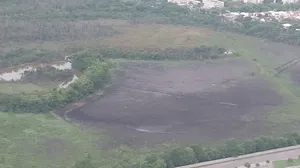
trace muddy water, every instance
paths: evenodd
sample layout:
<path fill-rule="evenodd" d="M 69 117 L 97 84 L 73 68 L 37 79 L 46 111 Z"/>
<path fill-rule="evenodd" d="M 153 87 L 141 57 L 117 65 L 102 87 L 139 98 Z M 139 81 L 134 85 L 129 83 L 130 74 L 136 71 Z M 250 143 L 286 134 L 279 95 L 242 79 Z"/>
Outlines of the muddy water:
<path fill-rule="evenodd" d="M 61 70 L 65 70 L 72 69 L 72 65 L 71 62 L 65 62 L 64 64 L 58 65 L 56 64 L 50 65 L 56 69 Z"/>
<path fill-rule="evenodd" d="M 64 82 L 59 85 L 59 88 L 66 88 L 71 84 L 75 82 L 78 78 L 75 74 L 74 75 L 71 81 L 67 82 L 67 81 Z"/>
<path fill-rule="evenodd" d="M 38 67 L 39 68 L 42 68 L 50 65 L 40 64 L 40 65 L 30 66 L 20 67 L 20 68 L 5 72 L 0 74 L 0 81 L 17 81 L 21 79 L 25 72 L 29 72 L 36 71 Z M 55 69 L 61 70 L 65 70 L 72 69 L 72 65 L 71 62 L 66 62 L 62 64 L 53 64 L 49 66 L 56 68 Z"/>
<path fill-rule="evenodd" d="M 25 67 L 20 69 L 14 70 L 11 72 L 7 72 L 0 74 L 0 81 L 17 81 L 21 79 L 24 73 L 30 71 L 28 72 L 35 71 L 36 71 L 36 68 L 30 67 Z"/>

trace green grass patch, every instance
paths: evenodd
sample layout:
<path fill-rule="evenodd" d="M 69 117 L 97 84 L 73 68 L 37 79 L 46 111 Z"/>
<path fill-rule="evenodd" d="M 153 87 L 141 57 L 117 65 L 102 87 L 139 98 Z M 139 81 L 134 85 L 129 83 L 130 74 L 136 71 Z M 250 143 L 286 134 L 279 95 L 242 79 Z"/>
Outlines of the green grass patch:
<path fill-rule="evenodd" d="M 284 168 L 293 166 L 297 166 L 300 165 L 300 159 L 294 159 L 296 160 L 292 160 L 288 161 L 290 160 L 285 160 L 275 161 L 273 162 L 274 168 Z"/>
<path fill-rule="evenodd" d="M 28 83 L 24 84 L 18 83 L 0 83 L 0 93 L 2 93 L 15 94 L 24 92 L 25 93 L 30 93 L 36 91 L 43 91 L 48 90 L 55 87 L 57 87 L 52 84 L 36 84 Z"/>
<path fill-rule="evenodd" d="M 3 113 L 0 112 L 0 168 L 24 168 L 41 167 L 54 168 L 69 167 L 73 165 L 76 161 L 81 159 L 86 156 L 88 152 L 100 162 L 103 166 L 110 161 L 104 156 L 109 156 L 109 152 L 104 152 L 97 146 L 106 140 L 101 131 L 95 132 L 93 129 L 81 128 L 58 119 L 52 116 L 50 113 L 46 114 L 25 114 Z"/>

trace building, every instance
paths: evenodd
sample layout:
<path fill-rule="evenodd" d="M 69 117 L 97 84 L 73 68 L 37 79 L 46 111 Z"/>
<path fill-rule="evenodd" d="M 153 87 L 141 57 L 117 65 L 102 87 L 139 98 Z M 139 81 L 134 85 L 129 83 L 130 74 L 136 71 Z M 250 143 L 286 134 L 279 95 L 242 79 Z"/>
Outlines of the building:
<path fill-rule="evenodd" d="M 224 6 L 224 2 L 217 0 L 202 0 L 203 6 L 202 8 L 206 9 L 217 8 L 223 8 Z"/>
<path fill-rule="evenodd" d="M 263 3 L 264 0 L 233 0 L 233 1 L 246 3 L 250 3 L 259 4 Z"/>
<path fill-rule="evenodd" d="M 201 1 L 199 0 L 168 0 L 168 2 L 174 3 L 181 6 L 194 5 L 202 4 L 201 3 Z"/>
<path fill-rule="evenodd" d="M 245 0 L 242 2 L 246 3 L 250 3 L 259 4 L 263 3 L 264 0 Z"/>
<path fill-rule="evenodd" d="M 282 3 L 285 4 L 296 3 L 300 1 L 298 0 L 282 0 Z"/>
<path fill-rule="evenodd" d="M 224 6 L 224 2 L 217 0 L 168 0 L 168 2 L 175 3 L 178 5 L 182 6 L 186 6 L 201 5 L 199 4 L 204 5 L 201 7 L 205 9 L 218 8 L 223 8 Z"/>
<path fill-rule="evenodd" d="M 246 3 L 250 3 L 259 4 L 263 3 L 264 0 L 233 0 L 233 1 Z M 300 0 L 273 0 L 273 3 L 277 3 L 278 1 L 282 1 L 283 4 L 296 3 L 298 3 Z"/>

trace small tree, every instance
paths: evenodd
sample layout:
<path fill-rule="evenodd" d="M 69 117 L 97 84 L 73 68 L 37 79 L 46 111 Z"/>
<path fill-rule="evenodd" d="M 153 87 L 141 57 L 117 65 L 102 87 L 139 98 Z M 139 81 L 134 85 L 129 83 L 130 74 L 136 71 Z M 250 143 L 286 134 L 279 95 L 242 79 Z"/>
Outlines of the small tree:
<path fill-rule="evenodd" d="M 256 163 L 256 167 L 260 167 L 260 164 L 258 163 Z"/>
<path fill-rule="evenodd" d="M 292 158 L 288 158 L 287 162 L 288 161 L 290 163 L 294 162 L 293 161 L 293 159 Z"/>
<path fill-rule="evenodd" d="M 270 162 L 270 160 L 265 160 L 267 161 L 265 162 L 269 164 Z"/>

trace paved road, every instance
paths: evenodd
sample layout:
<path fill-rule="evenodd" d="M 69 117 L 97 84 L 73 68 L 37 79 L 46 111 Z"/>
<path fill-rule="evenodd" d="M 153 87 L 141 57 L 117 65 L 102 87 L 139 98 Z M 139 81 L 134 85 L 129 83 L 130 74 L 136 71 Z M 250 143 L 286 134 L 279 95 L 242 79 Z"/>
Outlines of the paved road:
<path fill-rule="evenodd" d="M 261 163 L 265 163 L 267 159 L 268 160 L 272 161 L 279 160 L 285 160 L 288 158 L 297 158 L 300 154 L 300 145 L 296 146 L 272 150 L 241 156 L 234 158 L 230 158 L 217 160 L 213 161 L 205 162 L 197 164 L 184 166 L 180 167 L 181 168 L 229 168 L 233 168 L 242 166 L 247 162 L 252 164 Z M 268 168 L 272 168 L 272 164 L 268 164 Z"/>

